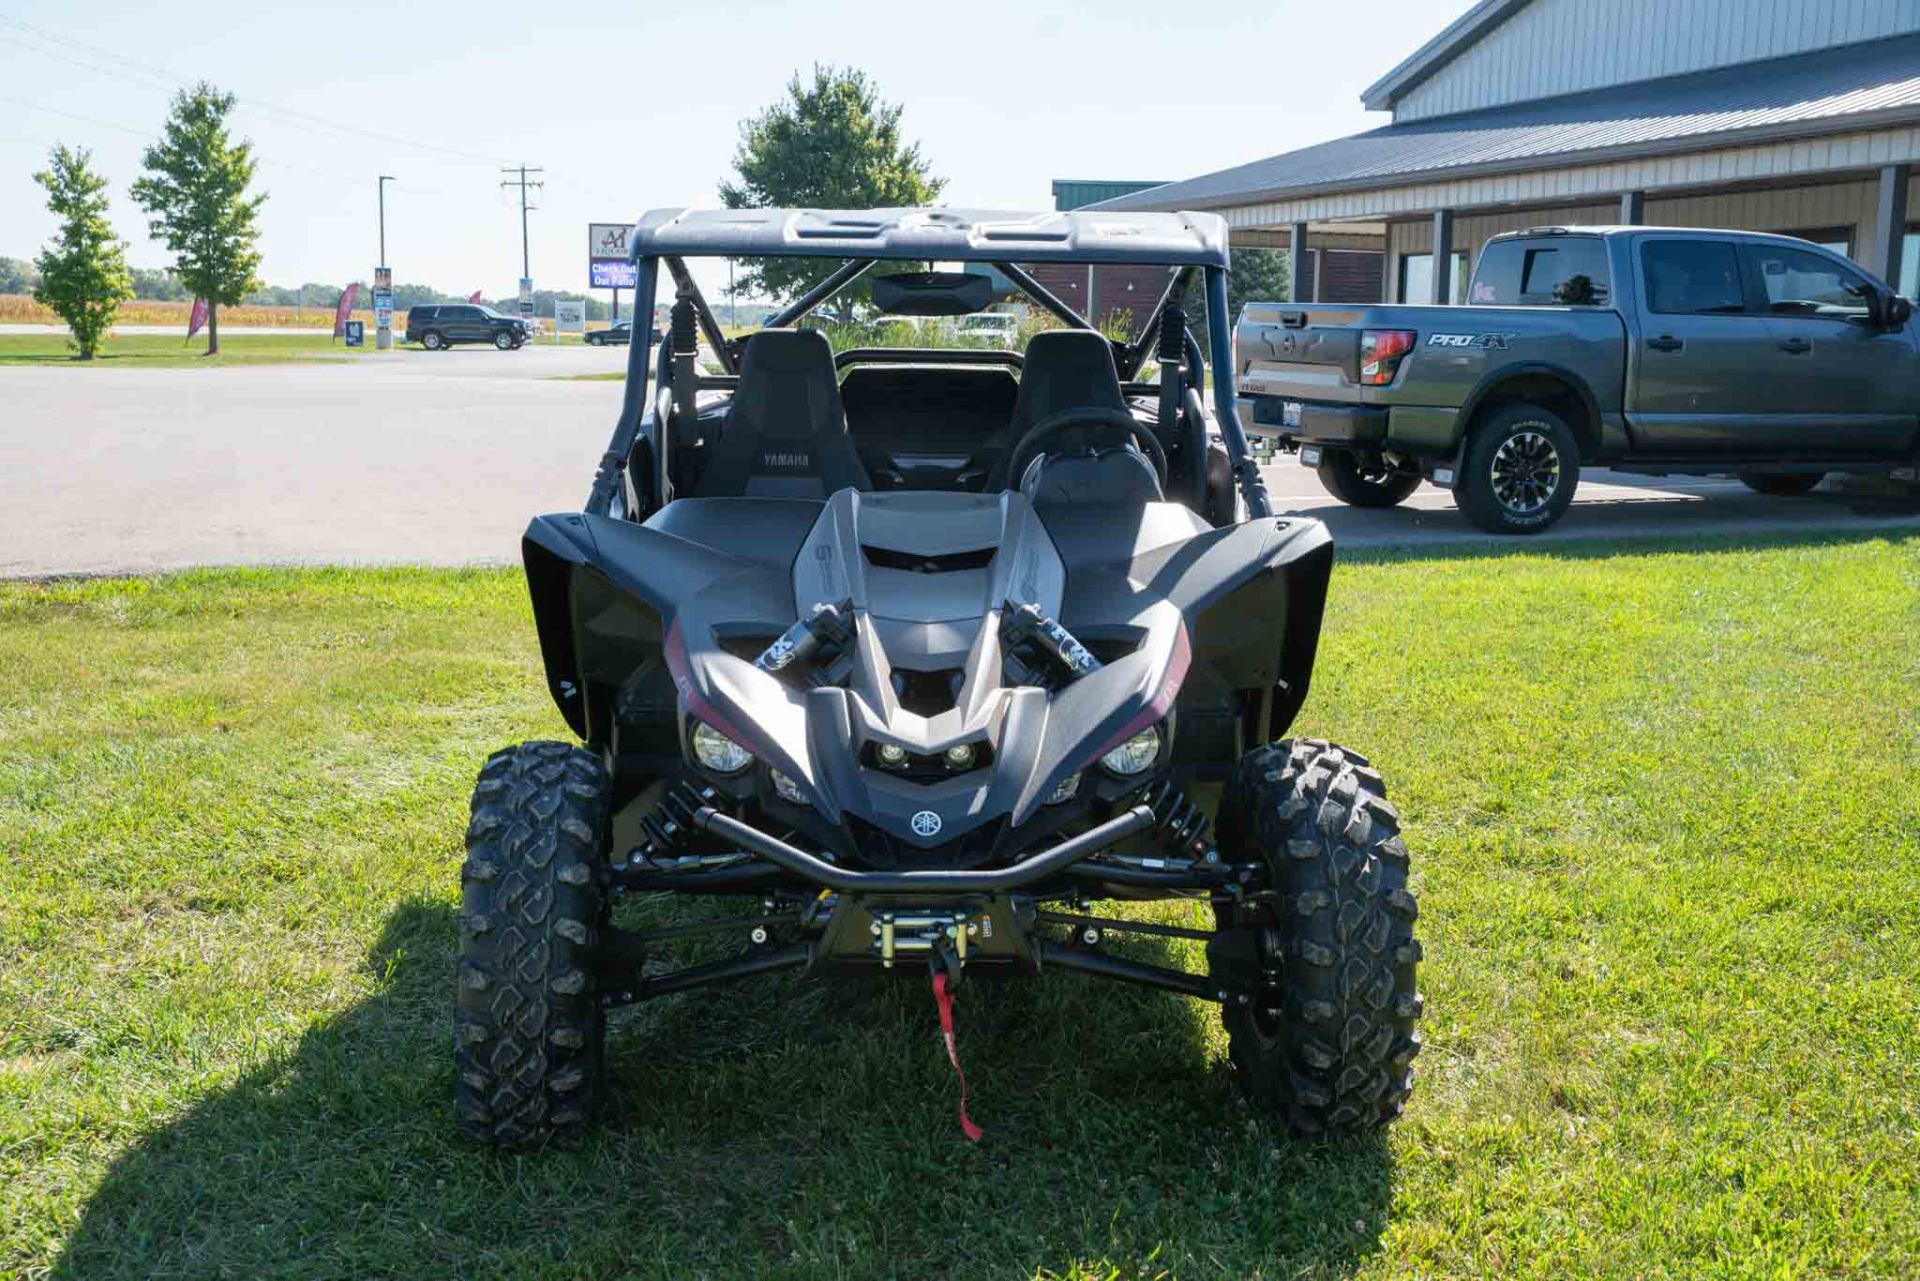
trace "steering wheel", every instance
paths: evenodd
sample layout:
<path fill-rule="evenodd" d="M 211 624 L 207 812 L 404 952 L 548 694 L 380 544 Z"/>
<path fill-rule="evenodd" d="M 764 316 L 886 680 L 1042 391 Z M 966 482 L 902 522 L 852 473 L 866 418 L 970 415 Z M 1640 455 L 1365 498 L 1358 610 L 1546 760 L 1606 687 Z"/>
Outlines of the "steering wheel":
<path fill-rule="evenodd" d="M 1065 409 L 1048 416 L 1026 431 L 1014 447 L 1006 475 L 1010 486 L 1016 487 L 1035 458 L 1044 453 L 1054 438 L 1075 427 L 1104 426 L 1124 429 L 1141 448 L 1155 471 L 1158 482 L 1164 492 L 1168 477 L 1168 461 L 1163 445 L 1151 431 L 1126 411 L 1106 407 L 1078 406 Z"/>

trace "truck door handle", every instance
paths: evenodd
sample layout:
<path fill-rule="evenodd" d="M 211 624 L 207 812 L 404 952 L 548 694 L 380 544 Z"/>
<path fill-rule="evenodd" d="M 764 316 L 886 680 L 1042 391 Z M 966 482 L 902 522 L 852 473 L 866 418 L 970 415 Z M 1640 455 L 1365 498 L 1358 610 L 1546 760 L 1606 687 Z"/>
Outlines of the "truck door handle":
<path fill-rule="evenodd" d="M 1793 337 L 1779 343 L 1779 349 L 1790 354 L 1804 354 L 1812 350 L 1812 343 L 1807 339 L 1800 337 Z"/>
<path fill-rule="evenodd" d="M 1683 341 L 1670 335 L 1662 335 L 1647 340 L 1647 345 L 1650 349 L 1663 352 L 1673 352 L 1680 351 L 1684 345 Z"/>

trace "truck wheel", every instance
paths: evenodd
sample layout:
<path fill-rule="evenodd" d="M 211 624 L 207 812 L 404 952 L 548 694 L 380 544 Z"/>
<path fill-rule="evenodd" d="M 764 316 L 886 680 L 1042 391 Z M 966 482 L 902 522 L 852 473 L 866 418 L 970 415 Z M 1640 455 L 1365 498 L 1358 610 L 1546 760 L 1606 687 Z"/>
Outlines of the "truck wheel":
<path fill-rule="evenodd" d="M 494 344 L 498 350 L 507 351 L 515 348 L 519 345 L 512 335 L 502 332 L 495 335 Z"/>
<path fill-rule="evenodd" d="M 1317 471 L 1318 478 L 1329 494 L 1347 505 L 1365 508 L 1386 508 L 1396 506 L 1416 490 L 1423 479 L 1417 474 L 1410 475 L 1394 471 L 1381 462 L 1351 450 L 1323 448 Z"/>
<path fill-rule="evenodd" d="M 607 922 L 607 898 L 599 877 L 610 839 L 610 779 L 598 757 L 563 742 L 527 742 L 496 753 L 484 764 L 473 792 L 464 868 L 456 1006 L 457 1115 L 463 1132 L 476 1141 L 518 1148 L 533 1147 L 593 1116 L 602 1093 L 604 1016 L 596 985 L 595 945 Z"/>
<path fill-rule="evenodd" d="M 1764 473 L 1741 473 L 1738 478 L 1746 487 L 1759 494 L 1771 496 L 1801 496 L 1811 492 L 1825 478 L 1823 473 L 1768 474 Z"/>
<path fill-rule="evenodd" d="M 1579 474 L 1578 446 L 1571 431 L 1559 416 L 1535 405 L 1516 404 L 1502 408 L 1474 426 L 1469 435 L 1454 489 L 1455 504 L 1471 522 L 1491 532 L 1510 534 L 1536 533 L 1550 526 L 1562 516 L 1572 501 Z"/>
<path fill-rule="evenodd" d="M 1251 1005 L 1223 1005 L 1230 1061 L 1249 1100 L 1304 1135 L 1373 1131 L 1397 1118 L 1411 1089 L 1421 1002 L 1414 984 L 1420 948 L 1412 933 L 1418 907 L 1408 884 L 1409 856 L 1379 775 L 1362 757 L 1319 739 L 1273 742 L 1244 756 L 1220 806 L 1220 848 L 1237 861 L 1265 861 L 1272 892 L 1218 907 L 1222 932 L 1243 931 L 1241 953 L 1252 958 L 1261 981 Z"/>
<path fill-rule="evenodd" d="M 422 335 L 421 342 L 423 347 L 430 351 L 444 349 L 447 345 L 442 335 L 436 331 L 428 331 Z"/>

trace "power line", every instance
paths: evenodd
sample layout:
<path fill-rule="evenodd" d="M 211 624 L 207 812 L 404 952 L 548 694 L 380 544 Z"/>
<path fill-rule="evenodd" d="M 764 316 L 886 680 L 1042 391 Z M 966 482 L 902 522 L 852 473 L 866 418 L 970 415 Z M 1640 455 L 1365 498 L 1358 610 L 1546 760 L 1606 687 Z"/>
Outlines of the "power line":
<path fill-rule="evenodd" d="M 125 57 L 112 51 L 52 32 L 1 13 L 0 23 L 38 39 L 118 64 L 118 69 L 1 33 L 0 37 L 35 53 L 91 71 L 170 91 L 193 83 L 191 79 L 165 68 Z M 500 163 L 498 158 L 449 146 L 421 141 L 345 123 L 238 93 L 238 103 L 248 109 L 283 118 L 298 128 L 320 129 L 491 165 Z"/>
<path fill-rule="evenodd" d="M 522 279 L 531 278 L 527 213 L 538 206 L 529 206 L 529 191 L 544 189 L 544 181 L 529 178 L 528 174 L 540 174 L 544 172 L 540 166 L 523 165 L 502 168 L 502 173 L 517 174 L 517 178 L 506 178 L 500 184 L 502 189 L 517 188 L 521 215 L 523 250 L 523 264 Z"/>

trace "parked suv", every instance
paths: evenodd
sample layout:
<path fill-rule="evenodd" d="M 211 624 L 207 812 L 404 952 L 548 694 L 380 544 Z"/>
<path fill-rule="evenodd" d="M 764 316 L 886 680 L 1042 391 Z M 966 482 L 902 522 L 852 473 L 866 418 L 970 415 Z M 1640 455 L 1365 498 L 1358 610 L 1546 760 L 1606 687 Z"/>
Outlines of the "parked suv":
<path fill-rule="evenodd" d="M 442 350 L 461 343 L 489 343 L 502 350 L 514 350 L 531 340 L 533 330 L 525 321 L 499 313 L 490 308 L 475 304 L 441 304 L 414 307 L 409 310 L 405 335 L 405 342 L 420 344 L 429 350 Z"/>
<path fill-rule="evenodd" d="M 1275 436 L 1300 455 L 1337 499 L 1358 506 L 1395 506 L 1424 480 L 1451 490 L 1463 515 L 1495 533 L 1543 530 L 1567 510 L 1582 464 L 1650 474 L 1732 474 L 1763 495 L 1804 495 L 1828 472 L 1884 474 L 1911 481 L 1920 463 L 1920 348 L 1910 302 L 1839 254 L 1796 238 L 1748 232 L 1637 227 L 1548 227 L 1494 237 L 1482 249 L 1464 306 L 1248 304 L 1235 336 L 1242 419 L 1251 431 Z"/>

